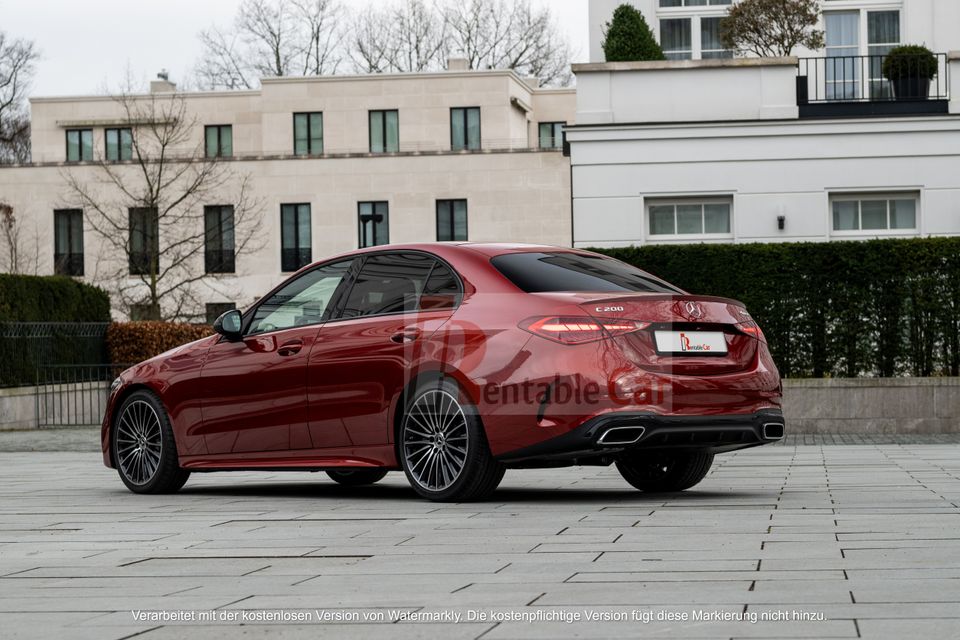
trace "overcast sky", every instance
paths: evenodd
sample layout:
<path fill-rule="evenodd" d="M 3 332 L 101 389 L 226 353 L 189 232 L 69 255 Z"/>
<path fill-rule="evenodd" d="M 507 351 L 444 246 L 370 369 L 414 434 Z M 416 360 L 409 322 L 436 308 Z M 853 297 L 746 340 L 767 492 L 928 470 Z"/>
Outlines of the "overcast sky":
<path fill-rule="evenodd" d="M 197 32 L 215 23 L 229 24 L 241 0 L 0 0 L 0 28 L 12 37 L 25 37 L 35 41 L 42 55 L 31 91 L 31 96 L 52 96 L 102 93 L 106 87 L 118 87 L 129 69 L 137 80 L 152 78 L 162 68 L 168 69 L 174 82 L 189 76 L 200 51 Z M 587 0 L 532 0 L 537 3 L 550 5 L 578 54 L 574 61 L 586 60 L 588 56 Z M 344 0 L 349 5 L 365 5 L 373 0 Z"/>

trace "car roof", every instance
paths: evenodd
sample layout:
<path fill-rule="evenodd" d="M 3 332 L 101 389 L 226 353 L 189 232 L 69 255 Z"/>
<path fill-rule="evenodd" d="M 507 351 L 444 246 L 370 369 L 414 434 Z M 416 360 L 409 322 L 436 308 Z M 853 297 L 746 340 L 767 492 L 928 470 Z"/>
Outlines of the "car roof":
<path fill-rule="evenodd" d="M 454 254 L 460 251 L 470 251 L 490 257 L 507 253 L 542 252 L 566 252 L 588 254 L 584 251 L 567 247 L 537 244 L 513 243 L 493 243 L 461 241 L 454 242 L 433 242 L 389 244 L 357 249 L 326 257 L 313 263 L 327 262 L 333 259 L 342 258 L 374 252 L 393 251 L 424 251 L 436 254 L 440 256 Z"/>

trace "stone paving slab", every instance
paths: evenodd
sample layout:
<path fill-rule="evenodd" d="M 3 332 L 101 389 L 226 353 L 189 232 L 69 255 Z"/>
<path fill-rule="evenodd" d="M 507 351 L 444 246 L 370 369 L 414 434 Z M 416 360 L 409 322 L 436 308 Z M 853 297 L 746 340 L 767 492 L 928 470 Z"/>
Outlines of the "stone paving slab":
<path fill-rule="evenodd" d="M 949 444 L 832 445 L 824 439 L 810 445 L 787 444 L 720 456 L 706 481 L 688 493 L 654 496 L 634 492 L 613 469 L 583 468 L 509 472 L 492 501 L 475 504 L 436 505 L 417 499 L 398 472 L 376 486 L 358 489 L 341 488 L 319 473 L 195 474 L 181 493 L 170 496 L 137 496 L 125 491 L 114 472 L 102 467 L 97 449 L 0 453 L 0 637 L 7 638 L 282 638 L 619 638 L 960 638 L 960 448 Z M 45 446 L 67 448 L 96 433 L 79 430 Z M 280 622 L 255 618 L 282 612 L 309 616 L 309 620 Z M 213 617 L 204 621 L 148 618 L 161 613 Z M 0 449 L 30 444 L 0 433 Z"/>

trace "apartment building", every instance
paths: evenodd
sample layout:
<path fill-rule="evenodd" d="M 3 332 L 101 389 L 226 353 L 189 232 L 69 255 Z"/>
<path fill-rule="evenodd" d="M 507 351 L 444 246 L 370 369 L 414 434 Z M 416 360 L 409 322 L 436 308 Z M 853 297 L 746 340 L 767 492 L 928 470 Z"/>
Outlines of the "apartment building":
<path fill-rule="evenodd" d="M 717 23 L 732 3 L 721 0 L 633 0 L 662 39 L 667 62 L 604 63 L 600 46 L 603 26 L 619 2 L 590 0 L 592 62 L 573 66 L 577 79 L 577 122 L 566 131 L 571 156 L 575 246 L 618 246 L 649 243 L 819 241 L 960 234 L 960 3 L 953 0 L 823 0 L 823 24 L 827 45 L 822 51 L 799 51 L 789 58 L 755 58 L 718 48 Z M 897 44 L 924 44 L 936 53 L 937 71 L 925 95 L 899 96 L 880 71 L 885 54 Z"/>
<path fill-rule="evenodd" d="M 231 226 L 234 202 L 199 202 L 207 228 L 206 249 L 191 268 L 210 274 L 201 307 L 191 313 L 209 319 L 234 305 L 242 308 L 301 266 L 338 252 L 393 242 L 477 240 L 571 245 L 569 161 L 561 152 L 561 127 L 572 121 L 575 102 L 574 90 L 545 88 L 508 70 L 468 71 L 464 61 L 453 60 L 445 72 L 264 79 L 258 91 L 183 93 L 188 117 L 198 124 L 182 145 L 184 153 L 201 141 L 206 151 L 249 179 L 250 198 L 259 203 L 258 248 L 253 252 L 235 255 Z M 110 250 L 90 228 L 91 220 L 65 183 L 67 173 L 92 182 L 102 175 L 102 160 L 121 169 L 132 162 L 132 138 L 144 123 L 128 122 L 118 101 L 112 96 L 32 98 L 32 165 L 0 167 L 0 200 L 11 204 L 20 220 L 39 229 L 41 273 L 71 275 L 105 286 L 99 266 Z M 158 242 L 164 264 L 164 233 L 149 214 L 130 208 L 130 243 Z M 160 78 L 150 88 L 155 95 L 176 91 L 172 84 Z M 143 309 L 114 308 L 116 317 L 138 316 Z M 139 265 L 131 258 L 129 283 L 136 285 Z"/>

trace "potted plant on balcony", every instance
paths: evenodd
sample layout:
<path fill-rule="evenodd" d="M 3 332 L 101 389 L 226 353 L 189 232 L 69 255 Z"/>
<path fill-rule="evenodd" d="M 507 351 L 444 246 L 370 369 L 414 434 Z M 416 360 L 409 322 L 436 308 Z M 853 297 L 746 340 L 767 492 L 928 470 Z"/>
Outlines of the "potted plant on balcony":
<path fill-rule="evenodd" d="M 883 62 L 882 69 L 883 76 L 892 83 L 896 100 L 925 100 L 929 95 L 930 81 L 938 74 L 938 62 L 936 56 L 926 47 L 918 45 L 905 45 L 894 48 L 888 53 Z"/>

